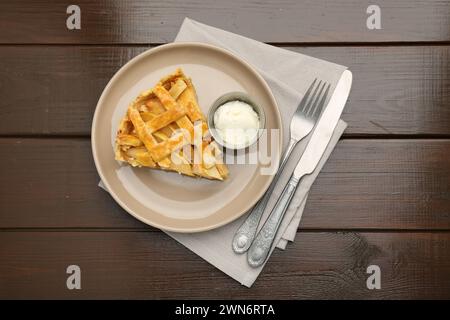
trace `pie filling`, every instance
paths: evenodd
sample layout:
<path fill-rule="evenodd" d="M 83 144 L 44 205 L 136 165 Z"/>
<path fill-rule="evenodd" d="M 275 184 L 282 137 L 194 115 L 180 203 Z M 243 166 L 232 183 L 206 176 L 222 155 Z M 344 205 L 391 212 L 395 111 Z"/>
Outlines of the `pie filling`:
<path fill-rule="evenodd" d="M 115 143 L 115 159 L 129 164 L 135 167 L 145 167 L 173 171 L 189 176 L 196 176 L 210 179 L 223 180 L 227 178 L 228 172 L 227 166 L 223 162 L 223 155 L 215 141 L 211 138 L 205 118 L 198 104 L 195 89 L 190 79 L 186 77 L 181 69 L 177 69 L 174 73 L 162 78 L 155 87 L 140 94 L 129 106 L 126 114 L 119 125 Z"/>

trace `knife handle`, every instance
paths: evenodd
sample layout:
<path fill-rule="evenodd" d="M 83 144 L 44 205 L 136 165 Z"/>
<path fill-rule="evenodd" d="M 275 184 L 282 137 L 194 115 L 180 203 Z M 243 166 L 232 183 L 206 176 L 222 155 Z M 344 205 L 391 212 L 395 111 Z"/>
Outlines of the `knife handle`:
<path fill-rule="evenodd" d="M 247 259 L 250 266 L 255 267 L 262 265 L 267 258 L 270 251 L 280 225 L 285 213 L 287 210 L 298 185 L 300 179 L 295 177 L 292 175 L 289 181 L 283 190 L 268 218 L 256 237 L 249 249 Z"/>
<path fill-rule="evenodd" d="M 284 154 L 279 167 L 276 174 L 264 196 L 259 200 L 246 219 L 236 232 L 233 238 L 232 247 L 234 252 L 240 254 L 246 252 L 252 243 L 255 236 L 261 219 L 273 190 L 292 152 L 292 151 L 298 142 L 299 141 L 291 138 L 285 153 Z"/>

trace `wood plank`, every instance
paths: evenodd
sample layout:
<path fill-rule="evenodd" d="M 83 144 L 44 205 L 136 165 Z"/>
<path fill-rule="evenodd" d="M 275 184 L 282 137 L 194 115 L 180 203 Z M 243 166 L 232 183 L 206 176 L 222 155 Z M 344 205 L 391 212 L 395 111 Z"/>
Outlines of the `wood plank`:
<path fill-rule="evenodd" d="M 450 230 L 450 140 L 351 140 L 340 141 L 312 188 L 300 229 L 376 229 L 441 229 Z M 0 171 L 0 228 L 147 228 L 122 210 L 106 192 L 97 187 L 98 178 L 91 154 L 90 142 L 86 139 L 24 139 L 2 138 L 0 142 L 0 153 L 5 155 Z"/>
<path fill-rule="evenodd" d="M 43 134 L 88 135 L 90 131 L 92 118 L 96 103 L 105 85 L 116 71 L 127 61 L 149 47 L 99 47 L 83 46 L 79 47 L 55 46 L 5 46 L 0 51 L 0 85 L 2 96 L 0 104 L 0 134 L 6 135 L 23 134 Z M 343 117 L 350 124 L 345 134 L 419 134 L 450 135 L 450 129 L 450 53 L 450 46 L 424 47 L 288 47 L 293 50 L 346 65 L 354 72 L 354 84 Z"/>
<path fill-rule="evenodd" d="M 380 0 L 376 3 L 381 9 L 381 30 L 369 30 L 366 25 L 367 15 L 366 11 L 371 2 L 355 0 L 319 1 L 302 1 L 290 0 L 280 1 L 264 0 L 243 2 L 239 0 L 233 0 L 218 2 L 214 0 L 125 1 L 96 1 L 80 0 L 75 3 L 81 7 L 81 30 L 69 31 L 66 27 L 66 9 L 69 3 L 46 0 L 3 1 L 0 5 L 0 43 L 161 43 L 173 40 L 185 16 L 205 23 L 266 42 L 318 42 L 449 41 L 450 5 L 449 1 L 433 0 Z"/>
<path fill-rule="evenodd" d="M 245 288 L 161 232 L 0 232 L 0 298 L 70 298 L 74 299 L 87 298 L 169 298 L 276 299 L 415 299 L 450 298 L 450 285 L 448 278 L 450 271 L 450 233 L 316 233 L 300 232 L 295 242 L 284 252 L 276 251 L 251 289 Z M 81 268 L 81 290 L 66 290 L 66 268 L 74 263 Z M 368 290 L 366 286 L 367 275 L 366 270 L 369 265 L 378 265 L 381 270 L 381 290 Z"/>

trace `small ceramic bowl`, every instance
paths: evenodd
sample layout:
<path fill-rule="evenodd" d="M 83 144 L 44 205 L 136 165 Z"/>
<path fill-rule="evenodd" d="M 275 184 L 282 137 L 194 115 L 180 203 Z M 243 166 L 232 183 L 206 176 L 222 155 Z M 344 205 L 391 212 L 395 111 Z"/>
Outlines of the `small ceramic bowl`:
<path fill-rule="evenodd" d="M 213 103 L 208 112 L 207 121 L 210 132 L 215 141 L 221 145 L 228 149 L 233 149 L 237 150 L 246 148 L 254 144 L 260 137 L 266 124 L 265 113 L 262 107 L 257 104 L 250 98 L 248 94 L 241 92 L 231 92 L 225 94 L 221 96 Z M 235 145 L 229 144 L 222 139 L 219 133 L 215 128 L 214 121 L 214 115 L 217 109 L 224 104 L 231 101 L 236 101 L 236 100 L 244 102 L 251 106 L 257 114 L 259 118 L 259 129 L 257 134 L 254 139 L 250 141 L 246 144 L 239 145 Z"/>

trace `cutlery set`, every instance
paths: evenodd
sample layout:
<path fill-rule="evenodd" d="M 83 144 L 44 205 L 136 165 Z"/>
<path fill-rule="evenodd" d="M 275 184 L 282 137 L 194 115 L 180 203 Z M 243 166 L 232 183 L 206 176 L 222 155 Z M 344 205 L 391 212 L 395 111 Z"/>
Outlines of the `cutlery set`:
<path fill-rule="evenodd" d="M 338 122 L 345 104 L 351 84 L 352 74 L 348 71 L 344 71 L 325 109 L 324 107 L 331 89 L 329 83 L 315 79 L 306 92 L 292 118 L 290 126 L 290 140 L 282 159 L 277 172 L 271 184 L 265 194 L 257 203 L 251 211 L 247 218 L 239 228 L 233 238 L 232 245 L 234 252 L 241 254 L 247 251 L 247 260 L 250 266 L 255 267 L 261 266 L 266 260 L 270 252 L 282 221 L 302 177 L 313 172 L 324 152 L 332 136 L 335 127 Z M 257 232 L 261 219 L 273 190 L 289 158 L 297 143 L 309 135 L 310 133 L 311 137 L 294 171 L 261 229 Z"/>

